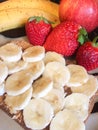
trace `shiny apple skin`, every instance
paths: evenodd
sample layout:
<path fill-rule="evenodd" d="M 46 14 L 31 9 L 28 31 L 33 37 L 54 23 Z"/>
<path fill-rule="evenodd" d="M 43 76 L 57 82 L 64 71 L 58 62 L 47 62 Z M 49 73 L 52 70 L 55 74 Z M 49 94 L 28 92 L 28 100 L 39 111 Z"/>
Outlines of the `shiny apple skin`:
<path fill-rule="evenodd" d="M 98 1 L 96 0 L 61 0 L 60 2 L 59 9 L 59 13 L 60 21 L 69 20 L 73 20 L 78 23 L 88 31 L 86 32 L 90 32 L 93 31 L 97 26 L 98 28 Z"/>

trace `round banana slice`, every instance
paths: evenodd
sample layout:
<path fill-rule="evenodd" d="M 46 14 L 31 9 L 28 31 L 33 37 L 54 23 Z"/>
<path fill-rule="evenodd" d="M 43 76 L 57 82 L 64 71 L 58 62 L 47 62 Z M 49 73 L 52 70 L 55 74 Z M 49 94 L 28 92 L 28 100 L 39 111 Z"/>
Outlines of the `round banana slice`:
<path fill-rule="evenodd" d="M 59 62 L 53 61 L 55 62 L 50 62 L 46 64 L 45 69 L 43 75 L 47 77 L 47 76 L 51 78 L 55 84 L 56 83 L 57 83 L 63 86 L 69 81 L 70 77 L 70 73 L 68 69 L 68 67 L 67 67 L 61 63 Z"/>
<path fill-rule="evenodd" d="M 32 84 L 33 90 L 33 97 L 34 97 L 37 98 L 35 97 L 39 98 L 45 96 L 50 90 L 51 92 L 51 90 L 53 87 L 53 81 L 48 77 L 42 77 L 38 79 Z"/>
<path fill-rule="evenodd" d="M 71 64 L 67 66 L 70 72 L 70 76 L 71 74 L 69 82 L 67 84 L 68 87 L 73 87 L 71 86 L 76 87 L 83 84 L 83 83 L 87 82 L 88 78 L 88 76 L 87 72 L 85 68 L 79 65 Z"/>
<path fill-rule="evenodd" d="M 74 112 L 75 112 L 75 113 L 81 120 L 85 121 L 87 119 L 88 115 L 89 104 L 89 100 L 88 96 L 87 96 L 83 94 L 77 93 L 73 93 L 69 95 L 70 96 L 65 97 L 65 108 L 66 108 Z"/>
<path fill-rule="evenodd" d="M 8 75 L 8 69 L 6 65 L 3 61 L 0 61 L 0 84 L 2 84 L 7 77 Z"/>
<path fill-rule="evenodd" d="M 1 84 L 0 85 L 0 96 L 2 96 L 5 92 L 5 84 L 3 83 Z"/>
<path fill-rule="evenodd" d="M 65 97 L 64 99 L 65 95 L 62 91 L 61 91 L 58 89 L 53 88 L 45 97 L 42 97 L 49 102 L 52 106 L 54 110 L 54 114 L 55 114 L 61 110 L 63 109 L 64 105 L 64 101 Z"/>
<path fill-rule="evenodd" d="M 32 76 L 28 71 L 24 70 L 17 72 L 13 74 L 8 77 L 5 83 L 5 89 L 8 95 L 15 96 L 16 96 L 23 93 L 30 88 L 32 83 L 33 83 Z"/>
<path fill-rule="evenodd" d="M 8 74 L 12 74 L 16 72 L 20 71 L 26 68 L 27 64 L 28 63 L 23 60 L 20 60 L 16 62 L 5 62 L 8 68 Z"/>
<path fill-rule="evenodd" d="M 0 47 L 0 58 L 5 61 L 11 62 L 15 62 L 21 59 L 22 53 L 22 48 L 17 45 L 13 43 L 10 43 L 6 44 Z"/>
<path fill-rule="evenodd" d="M 63 57 L 64 56 L 55 52 L 48 51 L 48 53 L 47 51 L 44 59 L 45 64 L 48 64 L 46 63 L 56 61 L 60 62 L 65 65 L 66 63 L 65 58 Z"/>
<path fill-rule="evenodd" d="M 95 94 L 98 89 L 98 83 L 97 78 L 94 77 L 96 76 L 90 75 L 89 74 L 89 78 L 87 82 L 78 87 L 71 87 L 71 91 L 74 93 L 82 93 L 86 95 L 90 98 Z"/>
<path fill-rule="evenodd" d="M 53 113 L 53 109 L 51 105 L 46 101 L 43 99 L 32 99 L 29 103 L 24 109 L 23 112 L 23 116 L 25 124 L 27 128 L 36 129 L 36 130 L 43 129 L 48 126 L 52 119 L 54 114 Z"/>
<path fill-rule="evenodd" d="M 85 130 L 85 126 L 84 122 L 83 122 L 71 111 L 67 109 L 64 109 L 64 110 L 57 113 L 51 122 L 50 126 L 50 130 Z"/>
<path fill-rule="evenodd" d="M 18 109 L 19 110 L 23 110 L 29 102 L 32 96 L 32 88 L 31 86 L 28 90 L 21 94 L 17 96 L 9 96 L 7 93 L 5 100 L 4 100 L 6 105 L 9 107 L 11 113 L 16 113 Z"/>
<path fill-rule="evenodd" d="M 45 55 L 45 51 L 44 47 L 40 46 L 34 46 L 27 48 L 23 53 L 23 57 L 24 61 L 29 62 L 35 62 L 39 61 L 43 59 Z"/>
<path fill-rule="evenodd" d="M 45 67 L 43 60 L 36 62 L 28 63 L 27 67 L 25 69 L 32 74 L 33 80 L 35 80 L 41 76 L 44 71 Z"/>

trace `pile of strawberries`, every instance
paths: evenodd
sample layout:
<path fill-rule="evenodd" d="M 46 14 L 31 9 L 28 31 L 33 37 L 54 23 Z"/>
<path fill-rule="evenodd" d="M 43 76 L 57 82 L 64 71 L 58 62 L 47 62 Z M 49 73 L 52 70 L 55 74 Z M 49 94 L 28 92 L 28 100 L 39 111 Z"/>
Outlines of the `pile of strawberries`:
<path fill-rule="evenodd" d="M 76 60 L 77 64 L 84 66 L 87 70 L 88 71 L 94 70 L 94 69 L 98 68 L 98 41 L 97 43 L 98 37 L 94 38 L 94 40 L 92 41 L 88 38 L 88 34 L 86 30 L 80 25 L 72 21 L 65 21 L 60 23 L 60 24 L 53 28 L 50 21 L 47 20 L 43 17 L 33 17 L 28 20 L 25 26 L 26 32 L 28 39 L 29 40 L 31 44 L 36 45 L 44 46 L 47 52 L 48 51 L 53 51 L 57 52 L 61 54 L 65 57 L 69 57 L 73 55 L 75 55 Z"/>

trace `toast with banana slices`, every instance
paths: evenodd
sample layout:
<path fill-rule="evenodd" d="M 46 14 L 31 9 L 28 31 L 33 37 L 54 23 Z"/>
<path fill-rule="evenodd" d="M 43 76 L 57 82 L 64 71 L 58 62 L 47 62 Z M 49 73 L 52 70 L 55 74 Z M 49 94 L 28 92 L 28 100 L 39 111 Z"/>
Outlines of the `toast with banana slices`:
<path fill-rule="evenodd" d="M 85 122 L 89 116 L 93 109 L 95 102 L 96 96 L 98 96 L 98 80 L 95 76 L 88 74 L 86 70 L 81 66 L 75 64 L 74 60 L 70 60 L 65 58 L 61 55 L 55 52 L 45 52 L 45 49 L 41 46 L 33 46 L 26 41 L 22 40 L 21 41 L 17 40 L 18 41 L 14 40 L 0 47 L 0 62 L 0 71 L 5 70 L 0 73 L 0 108 L 6 112 L 10 117 L 15 120 L 26 130 L 65 130 L 63 129 L 72 130 L 85 130 Z"/>

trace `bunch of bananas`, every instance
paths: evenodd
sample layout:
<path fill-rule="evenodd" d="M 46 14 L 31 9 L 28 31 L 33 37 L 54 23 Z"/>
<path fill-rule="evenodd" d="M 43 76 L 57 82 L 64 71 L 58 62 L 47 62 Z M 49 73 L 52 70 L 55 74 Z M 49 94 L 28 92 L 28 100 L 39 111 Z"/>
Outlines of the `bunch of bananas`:
<path fill-rule="evenodd" d="M 60 21 L 59 22 L 59 17 L 58 12 L 59 6 L 58 4 L 53 2 L 49 0 L 23 0 L 25 1 L 21 0 L 10 0 L 0 3 L 0 32 L 1 32 L 12 29 L 17 28 L 24 26 L 24 25 L 29 17 L 34 16 L 43 16 L 53 23 L 53 27 L 57 25 Z"/>

